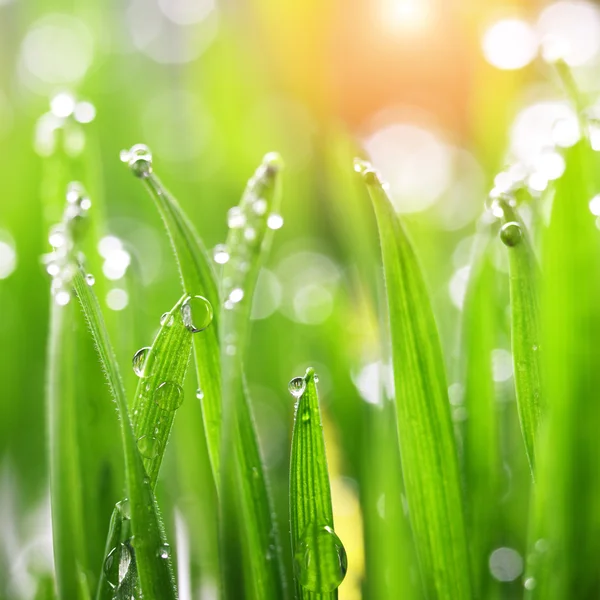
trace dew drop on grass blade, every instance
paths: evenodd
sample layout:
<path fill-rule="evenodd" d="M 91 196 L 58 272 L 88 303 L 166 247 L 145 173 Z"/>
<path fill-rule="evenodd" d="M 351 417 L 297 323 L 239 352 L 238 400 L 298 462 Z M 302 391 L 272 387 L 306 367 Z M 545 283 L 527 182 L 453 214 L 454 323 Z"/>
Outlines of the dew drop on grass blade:
<path fill-rule="evenodd" d="M 195 364 L 200 388 L 203 394 L 201 404 L 207 442 L 215 483 L 218 489 L 220 476 L 219 459 L 221 436 L 221 380 L 219 354 L 219 315 L 216 309 L 220 304 L 215 271 L 204 246 L 194 227 L 175 199 L 166 189 L 152 170 L 152 155 L 148 147 L 142 144 L 138 144 L 121 153 L 121 159 L 128 164 L 134 174 L 141 179 L 153 200 L 165 226 L 173 248 L 178 265 L 184 293 L 192 297 L 200 296 L 206 299 L 214 311 L 211 327 L 202 335 L 194 336 L 193 343 Z"/>
<path fill-rule="evenodd" d="M 135 562 L 140 583 L 141 592 L 146 600 L 175 600 L 177 596 L 174 583 L 170 555 L 163 556 L 161 549 L 166 545 L 164 530 L 150 481 L 145 471 L 142 458 L 138 449 L 132 424 L 129 416 L 127 402 L 119 370 L 98 303 L 92 288 L 86 283 L 84 272 L 77 270 L 73 279 L 73 285 L 95 342 L 111 390 L 116 400 L 120 418 L 121 430 L 125 459 L 127 489 Z"/>
<path fill-rule="evenodd" d="M 539 267 L 525 226 L 509 199 L 502 197 L 496 201 L 502 213 L 502 226 L 499 233 L 501 241 L 507 249 L 509 258 L 509 268 L 512 348 L 517 405 L 521 427 L 532 475 L 535 479 L 536 436 L 542 413 L 542 392 L 540 366 L 541 343 L 540 332 L 539 297 Z"/>
<path fill-rule="evenodd" d="M 227 593 L 235 597 L 243 588 L 245 597 L 258 599 L 285 598 L 288 592 L 282 561 L 280 537 L 275 518 L 248 394 L 244 379 L 243 356 L 247 346 L 251 303 L 260 267 L 270 245 L 272 230 L 281 228 L 283 220 L 277 212 L 279 200 L 278 185 L 281 160 L 276 153 L 268 153 L 248 183 L 239 205 L 228 211 L 229 232 L 226 243 L 229 260 L 224 264 L 222 297 L 224 301 L 221 324 L 221 350 L 223 385 L 223 426 L 222 455 L 223 489 L 220 499 L 222 536 L 224 552 L 224 585 Z M 241 544 L 243 570 L 239 569 L 239 553 Z"/>
<path fill-rule="evenodd" d="M 497 317 L 502 308 L 496 305 L 495 271 L 490 258 L 491 235 L 486 229 L 476 235 L 472 252 L 472 262 L 462 315 L 462 347 L 464 382 L 453 383 L 455 392 L 451 400 L 454 411 L 467 410 L 463 429 L 464 443 L 463 460 L 465 476 L 467 525 L 469 535 L 472 565 L 472 580 L 476 597 L 491 598 L 493 593 L 492 588 L 498 584 L 489 575 L 488 557 L 492 551 L 500 524 L 498 516 L 500 496 L 499 477 L 502 472 L 498 416 L 493 378 L 491 356 L 495 346 Z"/>
<path fill-rule="evenodd" d="M 566 152 L 566 171 L 557 182 L 549 226 L 543 235 L 542 323 L 542 363 L 548 414 L 541 429 L 533 528 L 527 577 L 530 582 L 528 596 L 542 600 L 594 597 L 600 589 L 600 577 L 597 565 L 600 552 L 600 509 L 598 505 L 600 494 L 600 446 L 597 439 L 600 426 L 600 405 L 596 400 L 600 386 L 600 355 L 598 348 L 600 329 L 600 238 L 588 205 L 593 194 L 591 164 L 592 156 L 587 141 L 581 141 Z"/>
<path fill-rule="evenodd" d="M 471 598 L 470 568 L 466 541 L 458 464 L 453 430 L 450 414 L 445 372 L 437 329 L 425 284 L 415 253 L 376 172 L 367 165 L 360 164 L 360 171 L 369 191 L 378 224 L 389 312 L 397 414 L 403 475 L 414 539 L 426 593 L 431 599 Z"/>
<path fill-rule="evenodd" d="M 132 367 L 139 379 L 134 399 L 129 406 L 134 435 L 152 491 L 155 487 L 158 475 L 177 410 L 183 401 L 183 389 L 192 346 L 192 335 L 185 323 L 183 307 L 189 304 L 190 297 L 184 295 L 169 312 L 163 314 L 160 320 L 161 326 L 152 346 L 142 348 L 135 353 L 132 362 Z M 117 583 L 125 588 L 135 586 L 137 577 L 135 566 L 130 567 L 126 580 L 114 581 L 110 580 L 110 570 L 118 572 L 118 564 L 123 553 L 126 561 L 130 552 L 126 544 L 130 518 L 129 501 L 126 499 L 118 503 L 113 513 L 106 549 L 105 566 L 102 575 L 98 600 L 111 597 L 113 585 Z"/>
<path fill-rule="evenodd" d="M 290 467 L 290 518 L 293 562 L 296 587 L 296 599 L 333 599 L 338 597 L 338 588 L 345 576 L 347 569 L 347 559 L 344 547 L 334 530 L 331 494 L 318 396 L 314 369 L 309 368 L 304 376 L 291 379 L 288 390 L 296 401 Z"/>

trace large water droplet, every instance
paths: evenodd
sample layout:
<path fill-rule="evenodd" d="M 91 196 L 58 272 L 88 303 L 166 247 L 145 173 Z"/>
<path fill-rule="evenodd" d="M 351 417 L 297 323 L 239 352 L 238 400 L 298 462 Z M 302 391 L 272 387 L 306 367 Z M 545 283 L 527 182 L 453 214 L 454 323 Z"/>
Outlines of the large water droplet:
<path fill-rule="evenodd" d="M 501 240 L 505 245 L 509 247 L 513 247 L 519 244 L 523 236 L 521 226 L 516 222 L 512 221 L 504 224 L 500 231 L 500 236 Z"/>
<path fill-rule="evenodd" d="M 127 162 L 131 170 L 137 177 L 144 178 L 149 176 L 152 171 L 152 155 L 150 150 L 145 144 L 136 144 L 128 151 L 121 151 L 120 157 L 123 162 Z"/>
<path fill-rule="evenodd" d="M 211 303 L 207 299 L 202 296 L 189 296 L 184 302 L 181 308 L 183 322 L 187 329 L 193 333 L 201 332 L 208 327 L 212 321 L 213 317 L 213 311 Z"/>
<path fill-rule="evenodd" d="M 183 401 L 183 391 L 180 385 L 174 382 L 163 382 L 158 387 L 154 393 L 154 401 L 160 408 L 166 411 L 173 411 L 180 407 Z"/>
<path fill-rule="evenodd" d="M 302 396 L 306 388 L 306 382 L 304 377 L 295 377 L 289 382 L 288 386 L 288 390 L 292 396 L 298 399 Z"/>
<path fill-rule="evenodd" d="M 345 576 L 347 569 L 347 557 L 343 544 L 332 528 L 326 525 L 315 523 L 310 523 L 297 544 L 294 553 L 294 569 L 299 583 L 307 590 L 318 593 L 324 593 L 333 591 L 338 588 Z"/>
<path fill-rule="evenodd" d="M 168 543 L 164 543 L 159 546 L 159 547 L 157 551 L 157 557 L 161 558 L 162 559 L 168 559 L 170 555 L 170 547 Z"/>
<path fill-rule="evenodd" d="M 155 458 L 158 454 L 158 446 L 156 438 L 152 436 L 148 435 L 144 435 L 139 438 L 137 442 L 138 448 L 140 453 L 144 458 L 151 459 Z"/>
<path fill-rule="evenodd" d="M 133 370 L 138 377 L 143 377 L 146 373 L 146 362 L 150 352 L 152 348 L 148 347 L 143 347 L 134 354 L 132 361 Z"/>
<path fill-rule="evenodd" d="M 129 569 L 132 557 L 129 547 L 125 544 L 121 543 L 110 551 L 107 556 L 104 563 L 104 570 L 107 582 L 114 588 L 117 587 L 125 578 Z"/>

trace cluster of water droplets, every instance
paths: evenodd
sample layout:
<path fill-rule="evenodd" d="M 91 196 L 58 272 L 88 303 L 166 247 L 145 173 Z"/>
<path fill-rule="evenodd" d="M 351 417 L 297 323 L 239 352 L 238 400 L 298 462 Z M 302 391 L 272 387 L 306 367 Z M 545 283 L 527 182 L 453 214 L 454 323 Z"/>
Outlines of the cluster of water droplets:
<path fill-rule="evenodd" d="M 42 156 L 51 156 L 57 149 L 59 142 L 63 143 L 62 148 L 68 156 L 76 157 L 82 152 L 85 146 L 85 135 L 82 125 L 93 121 L 96 115 L 96 111 L 94 105 L 86 101 L 77 100 L 73 94 L 66 92 L 61 92 L 52 97 L 50 104 L 50 110 L 42 115 L 37 121 L 35 131 L 34 146 L 37 153 Z"/>
<path fill-rule="evenodd" d="M 229 229 L 228 244 L 218 244 L 213 251 L 213 260 L 220 265 L 228 264 L 228 276 L 223 280 L 224 306 L 226 310 L 233 310 L 245 298 L 244 283 L 254 255 L 259 252 L 267 229 L 276 230 L 281 228 L 284 223 L 282 216 L 274 212 L 269 212 L 269 202 L 266 196 L 273 192 L 268 188 L 273 185 L 275 177 L 282 167 L 282 160 L 277 153 L 272 152 L 265 155 L 261 164 L 249 180 L 240 205 L 231 208 L 226 216 Z"/>
<path fill-rule="evenodd" d="M 51 292 L 55 302 L 62 306 L 67 305 L 71 298 L 71 282 L 77 268 L 75 253 L 75 238 L 79 224 L 86 216 L 91 206 L 91 202 L 82 185 L 77 182 L 72 182 L 67 186 L 66 197 L 67 201 L 62 221 L 50 229 L 48 240 L 53 249 L 51 253 L 45 255 L 42 260 L 45 264 L 45 269 L 52 279 Z M 86 282 L 90 285 L 94 285 L 94 279 L 92 275 L 87 275 Z"/>
<path fill-rule="evenodd" d="M 152 154 L 149 148 L 144 144 L 136 144 L 128 150 L 124 149 L 120 151 L 120 158 L 122 162 L 126 163 L 135 175 L 140 178 L 147 178 L 152 172 Z"/>

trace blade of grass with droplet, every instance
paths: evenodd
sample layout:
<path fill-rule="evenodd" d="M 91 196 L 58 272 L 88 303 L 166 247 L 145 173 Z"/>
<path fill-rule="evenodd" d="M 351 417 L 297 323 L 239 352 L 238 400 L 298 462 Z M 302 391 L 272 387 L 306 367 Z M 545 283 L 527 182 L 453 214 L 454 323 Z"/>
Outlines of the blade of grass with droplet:
<path fill-rule="evenodd" d="M 542 392 L 540 358 L 541 336 L 539 306 L 539 267 L 526 229 L 515 208 L 506 199 L 500 198 L 498 202 L 503 214 L 500 237 L 507 249 L 509 258 L 509 272 L 511 315 L 511 331 L 515 386 L 520 423 L 532 475 L 535 479 L 536 436 L 542 413 Z"/>
<path fill-rule="evenodd" d="M 209 329 L 201 336 L 194 336 L 193 343 L 195 364 L 200 387 L 202 391 L 202 410 L 209 454 L 216 484 L 218 489 L 220 473 L 219 460 L 221 440 L 221 382 L 218 335 L 219 331 L 219 316 L 216 307 L 220 305 L 215 273 L 203 243 L 192 224 L 175 199 L 166 189 L 152 170 L 150 151 L 144 145 L 137 145 L 130 150 L 126 157 L 133 172 L 141 179 L 153 200 L 165 226 L 175 254 L 184 291 L 188 295 L 205 297 L 215 309 L 214 321 Z"/>
<path fill-rule="evenodd" d="M 473 587 L 477 597 L 491 598 L 497 583 L 489 576 L 488 557 L 492 551 L 497 528 L 500 496 L 499 477 L 501 471 L 499 428 L 491 359 L 496 333 L 495 272 L 489 256 L 490 237 L 488 231 L 477 233 L 472 253 L 473 260 L 464 301 L 462 331 L 462 345 L 464 360 L 464 403 L 467 413 L 464 429 L 464 450 L 463 455 L 466 485 L 467 517 L 472 563 Z"/>
<path fill-rule="evenodd" d="M 445 371 L 437 328 L 423 277 L 412 246 L 375 171 L 367 167 L 362 174 L 371 198 L 378 224 L 389 312 L 397 414 L 403 475 L 414 539 L 426 593 L 431 599 L 471 598 L 470 568 L 465 534 L 462 499 L 455 442 L 449 408 Z"/>
<path fill-rule="evenodd" d="M 314 370 L 309 368 L 304 377 L 296 377 L 290 384 L 290 391 L 297 400 L 292 438 L 289 491 L 291 536 L 297 599 L 333 599 L 338 597 L 337 589 L 344 577 L 347 569 L 347 561 L 344 547 L 334 531 L 331 493 L 322 424 Z"/>
<path fill-rule="evenodd" d="M 192 334 L 184 324 L 181 310 L 188 297 L 184 295 L 170 311 L 162 316 L 160 328 L 151 347 L 141 349 L 134 360 L 135 367 L 140 376 L 134 399 L 129 408 L 134 434 L 152 490 L 154 490 L 177 409 L 183 400 L 183 387 L 192 348 Z M 109 531 L 106 556 L 114 548 L 120 548 L 126 541 L 128 529 L 127 525 L 128 515 L 124 513 L 121 501 L 114 510 Z M 108 578 L 109 574 L 103 570 L 96 600 L 111 598 L 114 592 Z M 125 587 L 136 586 L 135 569 L 131 569 Z"/>
<path fill-rule="evenodd" d="M 87 600 L 91 595 L 82 582 L 86 565 L 84 555 L 86 530 L 84 523 L 81 491 L 82 480 L 77 429 L 77 393 L 75 361 L 76 333 L 73 327 L 75 316 L 72 302 L 63 307 L 52 300 L 48 354 L 49 358 L 47 393 L 49 416 L 50 473 L 54 556 L 57 590 L 60 597 Z"/>
<path fill-rule="evenodd" d="M 224 551 L 224 586 L 233 598 L 243 585 L 245 597 L 258 599 L 285 598 L 287 594 L 278 528 L 275 519 L 250 404 L 244 381 L 243 355 L 248 339 L 251 302 L 259 270 L 270 244 L 270 230 L 281 226 L 278 215 L 272 212 L 277 209 L 279 201 L 278 187 L 279 157 L 268 153 L 248 184 L 239 205 L 230 216 L 230 229 L 226 244 L 230 257 L 224 267 L 222 295 L 224 299 L 221 334 L 221 345 L 223 388 L 223 435 L 222 448 L 223 490 L 221 495 L 222 535 Z M 243 572 L 239 572 L 236 554 L 240 536 L 242 540 Z"/>
<path fill-rule="evenodd" d="M 543 235 L 542 325 L 542 360 L 548 415 L 542 426 L 535 503 L 535 519 L 527 578 L 532 598 L 547 600 L 597 597 L 600 592 L 600 575 L 597 565 L 600 554 L 600 510 L 597 503 L 600 492 L 600 446 L 597 439 L 600 426 L 600 404 L 596 401 L 600 387 L 600 355 L 597 348 L 600 335 L 600 239 L 588 204 L 591 196 L 592 154 L 587 141 L 581 141 L 566 152 L 566 173 L 557 181 L 549 226 Z"/>
<path fill-rule="evenodd" d="M 149 478 L 146 474 L 143 462 L 137 446 L 133 428 L 129 415 L 126 397 L 120 374 L 96 296 L 85 281 L 83 273 L 78 270 L 73 277 L 73 285 L 87 321 L 112 393 L 116 401 L 120 418 L 121 434 L 125 458 L 127 489 L 135 553 L 135 562 L 140 582 L 141 591 L 147 600 L 175 600 L 177 596 L 174 583 L 171 561 L 169 555 L 164 556 L 162 550 L 166 543 L 163 527 Z"/>

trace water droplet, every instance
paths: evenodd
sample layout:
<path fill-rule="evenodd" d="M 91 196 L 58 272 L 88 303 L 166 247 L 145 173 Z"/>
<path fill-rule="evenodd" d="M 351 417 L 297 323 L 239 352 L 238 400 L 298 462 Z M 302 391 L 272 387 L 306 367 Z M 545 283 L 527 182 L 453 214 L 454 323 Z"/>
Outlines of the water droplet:
<path fill-rule="evenodd" d="M 331 527 L 315 523 L 310 523 L 297 544 L 294 553 L 294 569 L 298 580 L 302 587 L 312 592 L 321 593 L 331 592 L 338 588 L 345 576 L 347 569 L 347 557 L 343 544 Z"/>
<path fill-rule="evenodd" d="M 202 296 L 191 296 L 186 299 L 181 307 L 181 313 L 184 324 L 189 331 L 196 333 L 204 330 L 211 324 L 213 317 L 213 311 L 211 303 L 207 299 Z"/>
<path fill-rule="evenodd" d="M 136 144 L 128 151 L 121 151 L 120 157 L 123 162 L 127 162 L 131 170 L 137 177 L 144 178 L 149 176 L 152 171 L 152 155 L 150 150 L 145 144 Z"/>
<path fill-rule="evenodd" d="M 310 421 L 310 412 L 307 410 L 305 410 L 302 415 L 302 422 L 307 423 Z"/>
<path fill-rule="evenodd" d="M 145 375 L 146 361 L 148 357 L 151 347 L 143 347 L 134 354 L 132 361 L 133 370 L 138 377 L 142 377 Z"/>
<path fill-rule="evenodd" d="M 252 208 L 253 212 L 257 215 L 260 216 L 264 215 L 266 213 L 268 206 L 268 204 L 266 200 L 262 198 L 259 198 L 253 203 Z"/>
<path fill-rule="evenodd" d="M 288 386 L 288 390 L 292 396 L 298 399 L 302 396 L 306 388 L 306 380 L 302 377 L 295 377 L 289 382 Z"/>
<path fill-rule="evenodd" d="M 246 223 L 246 217 L 240 208 L 236 206 L 230 209 L 227 214 L 227 223 L 229 228 L 236 229 L 243 228 Z"/>
<path fill-rule="evenodd" d="M 500 237 L 502 241 L 505 245 L 509 247 L 513 247 L 517 245 L 521 240 L 523 235 L 522 230 L 518 222 L 511 221 L 504 224 L 500 231 Z"/>
<path fill-rule="evenodd" d="M 155 437 L 151 437 L 147 435 L 143 435 L 138 439 L 137 443 L 139 452 L 144 458 L 151 459 L 155 458 L 158 454 L 157 441 Z"/>
<path fill-rule="evenodd" d="M 116 503 L 116 507 L 117 509 L 124 519 L 130 519 L 130 504 L 128 498 L 124 498 L 124 499 Z"/>
<path fill-rule="evenodd" d="M 117 587 L 125 578 L 129 569 L 132 557 L 129 547 L 125 544 L 121 543 L 110 551 L 107 556 L 104 563 L 104 570 L 107 582 L 114 588 Z"/>
<path fill-rule="evenodd" d="M 214 261 L 218 264 L 224 264 L 228 262 L 230 258 L 230 256 L 226 246 L 223 244 L 218 244 L 213 250 L 213 257 Z"/>
<path fill-rule="evenodd" d="M 354 171 L 361 174 L 365 172 L 367 169 L 371 169 L 372 167 L 370 163 L 360 158 L 356 157 L 353 163 L 354 167 Z"/>
<path fill-rule="evenodd" d="M 181 386 L 174 382 L 163 382 L 158 387 L 154 393 L 154 402 L 162 409 L 168 411 L 173 411 L 180 407 L 183 401 L 183 391 Z"/>
<path fill-rule="evenodd" d="M 87 285 L 92 286 L 95 284 L 95 277 L 91 274 L 87 274 L 85 278 Z"/>
<path fill-rule="evenodd" d="M 534 577 L 528 577 L 524 582 L 524 586 L 526 590 L 532 590 L 536 587 L 537 583 Z"/>
<path fill-rule="evenodd" d="M 262 164 L 268 168 L 277 171 L 282 169 L 284 165 L 283 160 L 281 156 L 278 152 L 268 152 L 263 158 Z"/>
<path fill-rule="evenodd" d="M 233 305 L 239 302 L 243 299 L 244 295 L 244 291 L 240 288 L 234 288 L 230 293 L 228 297 L 229 303 L 230 301 Z"/>
<path fill-rule="evenodd" d="M 65 232 L 62 225 L 57 225 L 50 229 L 48 241 L 53 248 L 59 248 L 63 246 L 66 241 L 66 237 Z"/>
<path fill-rule="evenodd" d="M 170 555 L 170 547 L 168 543 L 164 543 L 159 546 L 159 547 L 157 551 L 157 557 L 161 558 L 162 559 L 168 559 Z"/>
<path fill-rule="evenodd" d="M 173 325 L 174 321 L 174 317 L 171 313 L 167 312 L 161 316 L 160 322 L 161 326 L 171 327 Z"/>
<path fill-rule="evenodd" d="M 56 303 L 60 306 L 66 306 L 70 301 L 70 295 L 68 291 L 64 290 L 59 290 L 55 295 L 55 299 Z"/>
<path fill-rule="evenodd" d="M 273 230 L 279 230 L 283 225 L 284 221 L 282 216 L 276 213 L 271 213 L 267 219 L 267 227 Z"/>

